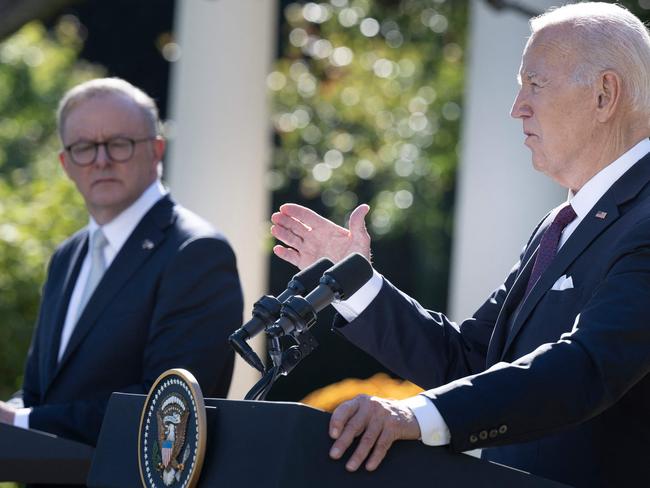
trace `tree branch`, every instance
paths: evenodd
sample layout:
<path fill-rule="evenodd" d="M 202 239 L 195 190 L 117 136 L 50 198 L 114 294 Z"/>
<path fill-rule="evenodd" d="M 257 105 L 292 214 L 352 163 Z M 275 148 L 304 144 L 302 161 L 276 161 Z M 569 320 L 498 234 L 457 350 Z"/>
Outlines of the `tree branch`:
<path fill-rule="evenodd" d="M 0 41 L 5 39 L 18 30 L 25 24 L 32 20 L 46 20 L 61 11 L 63 7 L 79 0 L 0 0 Z"/>
<path fill-rule="evenodd" d="M 520 4 L 519 2 L 512 0 L 485 0 L 487 4 L 496 10 L 511 10 L 518 13 L 523 15 L 529 18 L 537 16 L 541 14 L 542 12 Z"/>

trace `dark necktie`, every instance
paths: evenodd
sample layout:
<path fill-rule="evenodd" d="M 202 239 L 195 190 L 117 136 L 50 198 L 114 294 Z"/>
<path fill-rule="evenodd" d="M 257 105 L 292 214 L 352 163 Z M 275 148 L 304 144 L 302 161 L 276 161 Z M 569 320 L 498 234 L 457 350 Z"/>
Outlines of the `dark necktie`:
<path fill-rule="evenodd" d="M 551 224 L 545 231 L 542 237 L 533 268 L 529 279 L 524 297 L 527 297 L 530 291 L 543 273 L 548 267 L 555 257 L 560 239 L 562 233 L 566 226 L 575 219 L 577 215 L 568 202 L 558 213 Z"/>

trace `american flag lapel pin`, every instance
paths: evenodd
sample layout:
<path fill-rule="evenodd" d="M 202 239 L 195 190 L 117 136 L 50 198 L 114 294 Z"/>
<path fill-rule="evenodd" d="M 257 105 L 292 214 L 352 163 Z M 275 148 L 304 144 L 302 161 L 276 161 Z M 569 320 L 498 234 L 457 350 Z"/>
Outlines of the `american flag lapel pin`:
<path fill-rule="evenodd" d="M 145 239 L 142 243 L 142 249 L 145 250 L 149 250 L 153 249 L 154 245 L 154 243 L 149 239 Z"/>
<path fill-rule="evenodd" d="M 603 211 L 597 211 L 595 215 L 595 217 L 601 219 L 605 219 L 607 215 L 607 212 Z"/>

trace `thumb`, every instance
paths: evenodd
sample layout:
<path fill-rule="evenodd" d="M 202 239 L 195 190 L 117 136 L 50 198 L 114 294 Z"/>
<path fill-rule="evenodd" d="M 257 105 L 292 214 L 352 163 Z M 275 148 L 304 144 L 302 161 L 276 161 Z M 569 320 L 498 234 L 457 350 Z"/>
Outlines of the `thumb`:
<path fill-rule="evenodd" d="M 368 234 L 365 222 L 365 218 L 368 213 L 370 209 L 369 205 L 365 204 L 361 204 L 356 208 L 352 212 L 349 219 L 349 229 L 352 235 L 357 237 L 364 236 L 368 236 Z"/>

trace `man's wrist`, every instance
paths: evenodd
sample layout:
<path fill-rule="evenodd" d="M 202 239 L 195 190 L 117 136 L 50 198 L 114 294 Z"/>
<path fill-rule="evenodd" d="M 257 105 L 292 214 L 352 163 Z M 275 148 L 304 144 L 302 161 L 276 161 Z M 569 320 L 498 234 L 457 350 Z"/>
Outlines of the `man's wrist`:
<path fill-rule="evenodd" d="M 434 446 L 440 446 L 449 444 L 451 436 L 447 425 L 440 413 L 432 401 L 425 395 L 420 394 L 402 401 L 413 413 L 419 425 L 421 434 L 421 440 L 425 445 Z"/>

